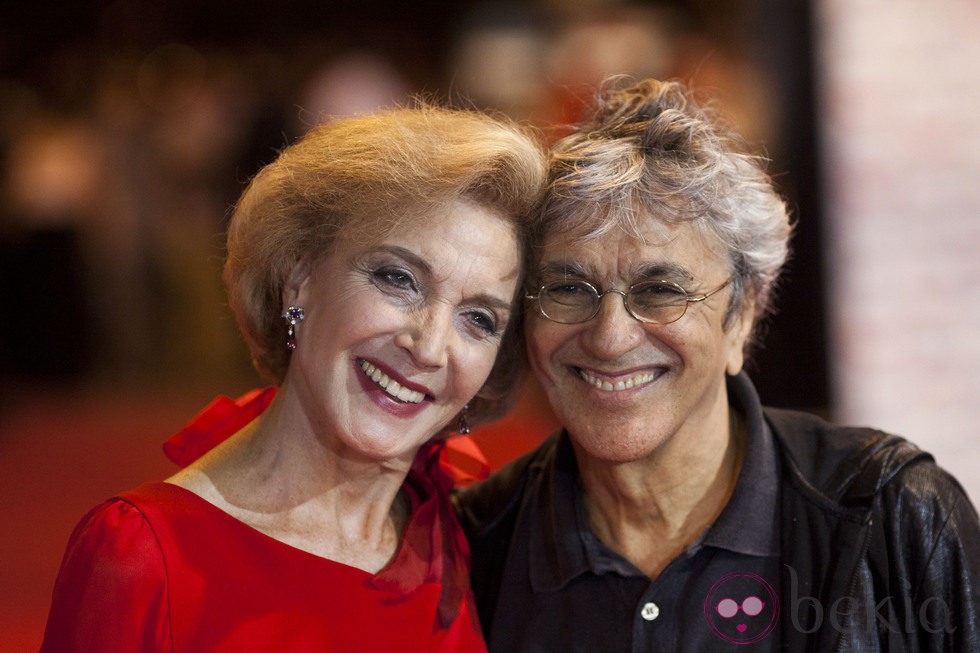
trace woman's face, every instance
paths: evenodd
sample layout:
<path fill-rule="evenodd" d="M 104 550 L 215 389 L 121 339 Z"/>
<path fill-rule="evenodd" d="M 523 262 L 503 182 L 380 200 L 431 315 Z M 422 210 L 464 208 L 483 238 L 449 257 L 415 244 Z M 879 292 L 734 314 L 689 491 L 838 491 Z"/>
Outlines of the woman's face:
<path fill-rule="evenodd" d="M 479 205 L 456 201 L 445 210 L 419 219 L 374 243 L 365 243 L 350 235 L 339 237 L 329 255 L 310 270 L 297 269 L 284 294 L 284 305 L 302 305 L 306 318 L 296 326 L 295 348 L 280 392 L 290 393 L 310 433 L 341 453 L 374 460 L 413 457 L 416 449 L 451 421 L 482 386 L 492 368 L 512 310 L 520 270 L 519 246 L 512 225 Z"/>

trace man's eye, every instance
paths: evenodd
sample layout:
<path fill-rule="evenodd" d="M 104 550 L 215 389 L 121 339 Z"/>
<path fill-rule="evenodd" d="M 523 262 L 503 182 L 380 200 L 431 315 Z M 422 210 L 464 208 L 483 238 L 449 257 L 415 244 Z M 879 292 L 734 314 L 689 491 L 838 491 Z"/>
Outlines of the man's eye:
<path fill-rule="evenodd" d="M 595 291 L 588 285 L 583 282 L 564 282 L 548 285 L 543 292 L 549 299 L 564 305 L 574 305 L 594 302 Z"/>
<path fill-rule="evenodd" d="M 635 285 L 630 291 L 631 299 L 640 305 L 658 305 L 671 304 L 686 301 L 687 293 L 680 287 L 670 283 L 660 282 Z"/>
<path fill-rule="evenodd" d="M 409 291 L 418 291 L 416 282 L 411 273 L 400 268 L 392 267 L 382 267 L 372 272 L 371 277 L 373 282 L 381 288 L 385 288 Z"/>

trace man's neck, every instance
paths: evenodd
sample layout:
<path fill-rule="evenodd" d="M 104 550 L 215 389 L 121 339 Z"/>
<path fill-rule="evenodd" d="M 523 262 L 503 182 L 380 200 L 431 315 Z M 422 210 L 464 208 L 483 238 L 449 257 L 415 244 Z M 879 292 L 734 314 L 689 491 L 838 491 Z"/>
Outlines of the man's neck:
<path fill-rule="evenodd" d="M 666 443 L 644 459 L 626 463 L 606 464 L 579 456 L 579 466 L 590 525 L 596 537 L 654 579 L 672 559 L 695 540 L 719 515 L 729 500 L 740 471 L 744 452 L 744 432 L 733 411 L 728 423 L 706 437 L 679 439 Z"/>

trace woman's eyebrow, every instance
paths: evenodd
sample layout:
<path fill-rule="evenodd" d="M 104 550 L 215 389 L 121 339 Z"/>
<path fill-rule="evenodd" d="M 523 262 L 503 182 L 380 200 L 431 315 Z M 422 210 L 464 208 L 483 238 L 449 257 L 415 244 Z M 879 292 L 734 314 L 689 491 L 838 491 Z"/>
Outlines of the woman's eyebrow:
<path fill-rule="evenodd" d="M 512 303 L 496 296 L 484 293 L 481 293 L 468 299 L 468 301 L 497 311 L 504 314 L 509 314 L 512 310 Z"/>
<path fill-rule="evenodd" d="M 427 276 L 432 277 L 432 268 L 426 260 L 411 250 L 397 245 L 382 245 L 378 249 L 392 254 L 401 258 Z M 468 298 L 468 301 L 501 311 L 509 313 L 512 309 L 512 303 L 502 298 L 486 293 L 480 293 L 472 297 Z"/>
<path fill-rule="evenodd" d="M 406 248 L 395 245 L 381 245 L 378 249 L 392 254 L 401 258 L 411 265 L 427 275 L 432 275 L 432 269 L 428 262 L 416 253 Z"/>

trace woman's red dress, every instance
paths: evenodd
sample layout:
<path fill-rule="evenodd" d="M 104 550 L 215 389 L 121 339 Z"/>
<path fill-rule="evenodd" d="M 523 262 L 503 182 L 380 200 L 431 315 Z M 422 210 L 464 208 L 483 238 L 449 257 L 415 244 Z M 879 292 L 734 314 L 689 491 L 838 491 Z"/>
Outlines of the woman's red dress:
<path fill-rule="evenodd" d="M 261 533 L 189 491 L 168 483 L 149 483 L 106 501 L 85 516 L 71 535 L 55 587 L 42 653 L 80 651 L 114 652 L 153 651 L 485 651 L 468 582 L 468 548 L 447 500 L 452 483 L 442 441 L 422 448 L 404 485 L 414 509 L 394 559 L 376 575 L 310 554 Z M 272 392 L 250 394 L 237 402 L 219 398 L 167 445 L 169 455 L 183 465 L 241 427 L 268 405 Z"/>

